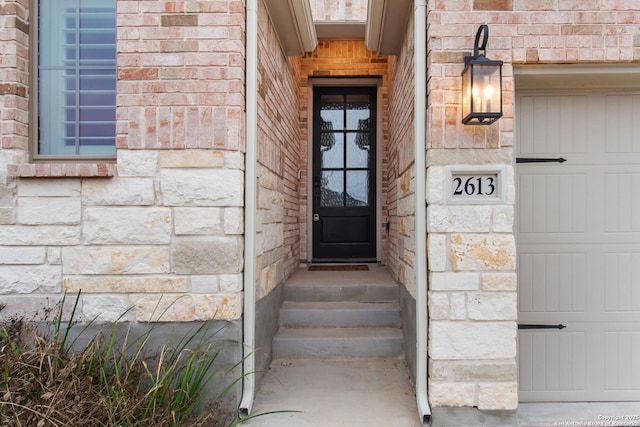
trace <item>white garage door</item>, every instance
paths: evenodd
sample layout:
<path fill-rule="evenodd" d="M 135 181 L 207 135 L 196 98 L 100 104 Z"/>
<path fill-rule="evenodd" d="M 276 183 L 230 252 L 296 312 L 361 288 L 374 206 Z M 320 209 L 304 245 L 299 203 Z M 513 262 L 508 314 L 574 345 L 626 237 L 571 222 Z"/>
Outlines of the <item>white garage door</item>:
<path fill-rule="evenodd" d="M 516 156 L 520 159 L 517 164 L 517 227 L 519 294 L 519 380 L 521 401 L 613 401 L 640 400 L 640 92 L 620 92 L 518 93 L 516 103 Z M 565 329 L 545 329 L 534 326 L 566 325 Z M 566 162 L 545 162 L 562 157 Z M 536 329 L 521 329 L 525 324 Z"/>

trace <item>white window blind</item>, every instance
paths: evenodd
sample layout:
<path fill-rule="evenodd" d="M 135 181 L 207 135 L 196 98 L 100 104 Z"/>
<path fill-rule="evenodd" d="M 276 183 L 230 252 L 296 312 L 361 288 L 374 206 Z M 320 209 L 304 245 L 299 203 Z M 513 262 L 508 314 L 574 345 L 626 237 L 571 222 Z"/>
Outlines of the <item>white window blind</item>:
<path fill-rule="evenodd" d="M 39 0 L 38 15 L 39 30 L 38 47 L 38 154 L 48 156 L 115 156 L 116 43 L 116 0 Z"/>

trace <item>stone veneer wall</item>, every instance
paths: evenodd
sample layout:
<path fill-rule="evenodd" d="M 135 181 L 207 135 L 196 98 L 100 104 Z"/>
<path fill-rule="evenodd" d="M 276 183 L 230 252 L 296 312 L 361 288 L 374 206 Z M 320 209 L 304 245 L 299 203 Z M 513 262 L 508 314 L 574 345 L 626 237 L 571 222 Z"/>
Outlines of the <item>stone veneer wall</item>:
<path fill-rule="evenodd" d="M 415 275 L 414 270 L 416 266 L 415 253 L 415 209 L 414 130 L 414 60 L 413 13 L 410 14 L 401 50 L 397 56 L 391 57 L 391 77 L 389 101 L 389 152 L 386 173 L 389 184 L 387 198 L 390 227 L 388 242 L 389 253 L 388 260 L 389 269 L 395 279 L 406 287 L 411 296 L 415 297 Z M 419 261 L 424 269 L 426 260 Z"/>
<path fill-rule="evenodd" d="M 378 88 L 378 99 L 383 101 L 378 103 L 378 117 L 382 119 L 382 140 L 377 141 L 378 147 L 383 156 L 383 170 L 377 172 L 383 174 L 383 187 L 379 193 L 382 198 L 382 262 L 386 263 L 387 253 L 386 247 L 387 237 L 384 224 L 388 221 L 388 209 L 386 199 L 387 190 L 389 183 L 386 178 L 388 127 L 388 97 L 389 85 L 388 56 L 379 56 L 374 52 L 369 51 L 362 40 L 321 40 L 313 53 L 305 55 L 300 61 L 300 77 L 299 81 L 300 111 L 300 168 L 302 177 L 306 177 L 309 165 L 307 164 L 309 145 L 309 138 L 312 133 L 309 106 L 309 99 L 312 99 L 312 88 L 309 81 L 309 77 L 382 77 L 382 83 Z M 311 255 L 307 251 L 307 239 L 312 239 L 307 234 L 307 226 L 309 203 L 311 199 L 307 182 L 303 179 L 300 184 L 300 260 L 305 261 L 311 259 Z"/>
<path fill-rule="evenodd" d="M 27 103 L 30 90 L 27 77 L 28 29 L 28 1 L 3 1 L 1 7 L 3 55 L 1 67 L 2 87 L 2 150 L 0 156 L 0 301 L 10 306 L 1 314 L 30 311 L 68 292 L 82 291 L 80 310 L 83 319 L 144 321 L 157 319 L 161 312 L 163 321 L 186 321 L 212 319 L 238 320 L 242 313 L 244 150 L 244 2 L 138 1 L 117 1 L 117 161 L 113 163 L 28 164 Z"/>
<path fill-rule="evenodd" d="M 428 158 L 428 229 L 430 342 L 430 399 L 434 406 L 476 406 L 480 409 L 514 409 L 518 406 L 516 355 L 517 280 L 515 272 L 516 258 L 513 225 L 515 194 L 513 179 L 514 109 L 513 64 L 576 63 L 619 63 L 640 61 L 640 40 L 637 23 L 640 19 L 637 1 L 564 0 L 463 0 L 428 2 Z M 471 51 L 478 26 L 486 23 L 490 28 L 487 56 L 505 61 L 503 72 L 503 118 L 491 126 L 461 126 L 460 93 L 463 57 Z M 444 195 L 445 169 L 449 165 L 493 165 L 506 171 L 507 200 L 501 205 L 448 205 Z"/>
<path fill-rule="evenodd" d="M 300 208 L 299 189 L 300 181 L 298 174 L 300 161 L 299 144 L 299 114 L 298 83 L 299 58 L 287 57 L 283 52 L 264 3 L 260 1 L 259 10 L 258 68 L 258 203 L 256 244 L 258 253 L 256 277 L 258 282 L 257 287 L 257 299 L 264 297 L 295 271 L 299 264 L 299 232 L 300 226 L 298 222 Z"/>

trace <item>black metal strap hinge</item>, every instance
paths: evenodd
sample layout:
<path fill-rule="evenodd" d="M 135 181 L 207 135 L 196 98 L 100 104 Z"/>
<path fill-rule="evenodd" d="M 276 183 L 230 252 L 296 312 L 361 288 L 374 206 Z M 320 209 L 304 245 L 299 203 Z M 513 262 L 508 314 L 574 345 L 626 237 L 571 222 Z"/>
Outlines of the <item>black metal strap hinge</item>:
<path fill-rule="evenodd" d="M 567 159 L 561 157 L 559 158 L 527 158 L 519 157 L 517 158 L 516 159 L 516 163 L 563 163 L 567 161 Z"/>
<path fill-rule="evenodd" d="M 562 324 L 553 325 L 539 324 L 518 324 L 518 329 L 523 329 L 527 330 L 534 329 L 557 329 L 561 330 L 565 328 L 566 328 L 566 326 Z"/>

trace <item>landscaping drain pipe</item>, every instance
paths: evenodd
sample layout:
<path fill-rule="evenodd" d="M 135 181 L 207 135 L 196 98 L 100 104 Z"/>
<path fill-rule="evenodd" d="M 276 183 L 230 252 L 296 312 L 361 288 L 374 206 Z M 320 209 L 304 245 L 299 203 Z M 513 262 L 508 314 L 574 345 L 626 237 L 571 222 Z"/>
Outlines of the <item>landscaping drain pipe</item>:
<path fill-rule="evenodd" d="M 246 0 L 246 83 L 245 106 L 246 112 L 245 171 L 244 252 L 244 278 L 243 337 L 243 352 L 242 395 L 239 407 L 239 414 L 242 419 L 251 413 L 255 392 L 255 269 L 256 252 L 255 247 L 256 223 L 255 225 L 257 182 L 256 172 L 257 148 L 257 35 L 258 31 L 257 0 Z"/>
<path fill-rule="evenodd" d="M 427 76 L 426 67 L 426 0 L 415 0 L 414 17 L 414 76 L 415 80 L 414 91 L 415 106 L 414 113 L 415 189 L 415 230 L 416 264 L 415 268 L 416 298 L 416 395 L 418 413 L 423 425 L 431 425 L 431 412 L 428 401 L 427 388 L 427 335 L 428 331 L 427 302 L 427 261 L 426 240 L 427 236 L 426 223 L 426 83 Z"/>

